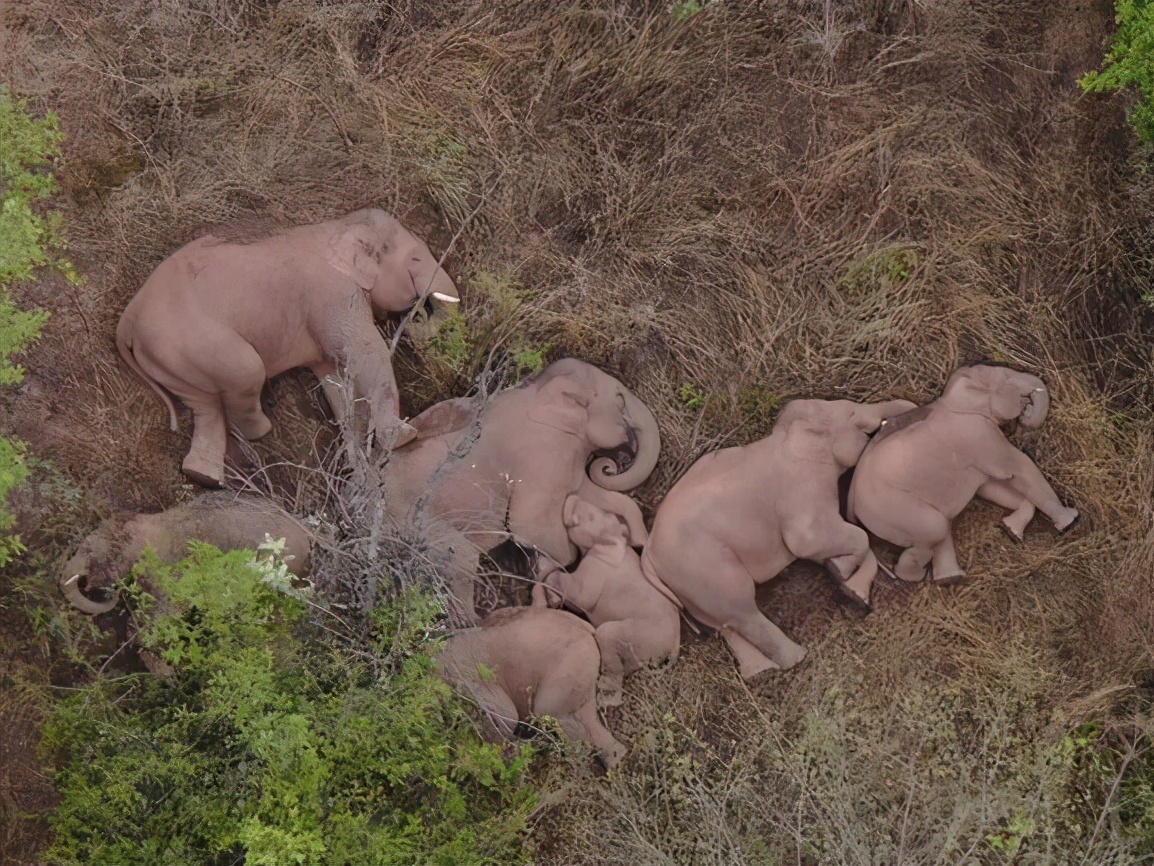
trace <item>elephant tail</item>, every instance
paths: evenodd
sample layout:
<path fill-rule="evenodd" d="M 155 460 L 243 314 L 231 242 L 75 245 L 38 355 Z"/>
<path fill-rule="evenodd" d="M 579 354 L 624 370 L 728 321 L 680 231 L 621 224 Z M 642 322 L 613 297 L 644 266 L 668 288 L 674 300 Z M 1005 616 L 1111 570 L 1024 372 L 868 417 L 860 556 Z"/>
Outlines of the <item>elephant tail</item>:
<path fill-rule="evenodd" d="M 132 349 L 131 338 L 124 326 L 123 318 L 117 330 L 116 341 L 119 352 L 126 364 L 158 394 L 165 404 L 168 410 L 171 428 L 174 432 L 178 430 L 178 420 L 174 405 L 171 397 L 158 382 L 146 373 L 135 358 Z"/>
<path fill-rule="evenodd" d="M 649 583 L 680 610 L 684 609 L 684 605 L 668 586 L 660 578 L 648 555 L 649 548 L 647 547 L 642 551 L 641 560 L 641 569 L 644 576 Z"/>

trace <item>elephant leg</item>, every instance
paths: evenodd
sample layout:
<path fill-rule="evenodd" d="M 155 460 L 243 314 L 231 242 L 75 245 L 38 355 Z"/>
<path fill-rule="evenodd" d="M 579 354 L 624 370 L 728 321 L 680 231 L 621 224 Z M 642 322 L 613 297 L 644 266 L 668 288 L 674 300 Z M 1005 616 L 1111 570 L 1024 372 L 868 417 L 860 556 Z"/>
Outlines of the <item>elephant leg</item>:
<path fill-rule="evenodd" d="M 786 636 L 783 631 L 761 613 L 751 596 L 749 609 L 721 630 L 731 647 L 735 646 L 729 633 L 734 632 L 754 647 L 771 665 L 765 665 L 750 654 L 746 654 L 760 670 L 753 670 L 749 665 L 743 664 L 739 655 L 739 662 L 742 666 L 742 676 L 747 680 L 761 671 L 774 666 L 786 671 L 801 662 L 806 654 L 806 650 Z"/>
<path fill-rule="evenodd" d="M 835 510 L 818 516 L 813 519 L 785 525 L 781 533 L 787 547 L 794 556 L 822 563 L 837 578 L 839 587 L 854 600 L 868 607 L 871 587 L 877 571 L 877 561 L 870 548 L 867 533 L 861 528 L 845 522 Z"/>
<path fill-rule="evenodd" d="M 346 393 L 345 387 L 336 377 L 336 365 L 332 362 L 327 360 L 310 367 L 320 384 L 335 421 L 340 424 L 346 416 L 346 408 L 352 404 L 352 395 Z"/>
<path fill-rule="evenodd" d="M 911 547 L 901 553 L 894 569 L 894 574 L 900 579 L 906 582 L 916 583 L 924 580 L 933 557 L 933 548 Z"/>
<path fill-rule="evenodd" d="M 631 625 L 621 621 L 610 621 L 597 627 L 595 635 L 601 653 L 600 674 L 598 682 L 598 705 L 604 707 L 621 705 L 623 701 L 622 692 L 624 675 L 627 669 L 633 669 L 637 666 L 630 644 Z M 627 659 L 633 660 L 635 664 L 627 666 Z"/>
<path fill-rule="evenodd" d="M 221 487 L 224 479 L 224 464 L 228 433 L 223 407 L 219 397 L 210 395 L 191 397 L 179 393 L 182 401 L 192 410 L 194 427 L 190 448 L 182 464 L 183 473 L 193 482 L 206 487 Z"/>
<path fill-rule="evenodd" d="M 260 395 L 267 377 L 263 360 L 252 345 L 235 335 L 230 334 L 227 339 L 216 339 L 212 341 L 212 353 L 203 373 L 217 385 L 227 420 L 248 440 L 260 439 L 271 430 L 272 425 L 260 405 Z"/>
<path fill-rule="evenodd" d="M 628 751 L 600 721 L 595 700 L 589 700 L 573 713 L 557 717 L 559 723 L 566 736 L 589 743 L 600 751 L 603 762 L 607 769 L 613 769 L 623 758 Z"/>
<path fill-rule="evenodd" d="M 471 684 L 469 690 L 492 729 L 483 731 L 486 740 L 492 742 L 509 739 L 513 736 L 519 721 L 519 716 L 514 702 L 497 682 L 480 682 Z"/>
<path fill-rule="evenodd" d="M 770 659 L 751 643 L 729 628 L 723 628 L 721 632 L 738 664 L 740 674 L 744 680 L 750 680 L 757 675 L 768 670 L 779 670 L 780 666 Z"/>
<path fill-rule="evenodd" d="M 265 414 L 260 404 L 260 396 L 263 386 L 263 379 L 258 387 L 241 390 L 225 392 L 222 396 L 225 413 L 228 420 L 246 439 L 252 441 L 264 437 L 272 428 L 271 421 Z"/>
<path fill-rule="evenodd" d="M 1026 528 L 1036 512 L 1036 506 L 1007 483 L 996 479 L 990 479 L 977 490 L 976 495 L 1012 512 L 1002 519 L 1002 523 L 1014 540 L 1023 542 Z"/>
<path fill-rule="evenodd" d="M 933 549 L 931 564 L 931 572 L 933 583 L 941 585 L 953 585 L 959 583 L 966 577 L 957 560 L 952 533 L 948 533 Z"/>
<path fill-rule="evenodd" d="M 1014 448 L 1013 475 L 1008 484 L 1049 517 L 1057 529 L 1061 532 L 1071 527 L 1080 516 L 1076 509 L 1065 507 L 1058 498 L 1052 487 L 1029 457 Z"/>

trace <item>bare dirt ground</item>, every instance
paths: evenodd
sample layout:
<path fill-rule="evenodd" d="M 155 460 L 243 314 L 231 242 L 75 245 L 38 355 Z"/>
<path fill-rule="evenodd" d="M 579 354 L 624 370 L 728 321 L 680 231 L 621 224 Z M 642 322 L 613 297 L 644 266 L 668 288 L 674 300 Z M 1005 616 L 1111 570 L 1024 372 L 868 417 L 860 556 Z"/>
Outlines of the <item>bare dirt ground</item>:
<path fill-rule="evenodd" d="M 346 3 L 136 0 L 25 0 L 4 5 L 0 75 L 39 109 L 56 111 L 68 136 L 58 175 L 79 288 L 51 278 L 22 287 L 22 300 L 53 315 L 26 362 L 28 381 L 6 401 L 5 425 L 50 464 L 19 503 L 31 561 L 0 580 L 7 681 L 27 684 L 4 700 L 0 784 L 6 862 L 34 862 L 46 828 L 13 816 L 45 808 L 53 796 L 31 753 L 40 704 L 30 683 L 68 682 L 67 647 L 93 648 L 75 617 L 27 618 L 26 603 L 61 604 L 51 585 L 67 550 L 110 508 L 161 509 L 194 494 L 178 473 L 190 426 L 171 433 L 162 405 L 119 364 L 112 337 L 119 313 L 156 263 L 210 226 L 245 217 L 299 224 L 381 204 L 426 238 L 461 285 L 473 349 L 463 360 L 404 352 L 397 369 L 408 412 L 462 392 L 490 350 L 548 349 L 549 358 L 576 355 L 615 372 L 653 408 L 662 426 L 664 458 L 640 498 L 648 511 L 699 454 L 765 435 L 782 400 L 798 396 L 932 400 L 956 365 L 981 358 L 1038 372 L 1053 389 L 1052 419 L 1039 431 L 1013 434 L 1085 520 L 1067 537 L 1036 520 L 1022 546 L 1008 541 L 991 506 L 973 506 L 955 524 L 967 585 L 952 589 L 879 583 L 868 617 L 844 602 L 821 569 L 801 562 L 759 594 L 764 611 L 812 651 L 803 667 L 746 686 L 717 638 L 690 639 L 676 668 L 633 677 L 609 724 L 633 752 L 621 771 L 599 778 L 582 755 L 546 762 L 538 780 L 546 792 L 532 835 L 538 863 L 1133 863 L 1146 853 L 1120 806 L 1126 786 L 1086 776 L 1065 735 L 1093 721 L 1095 750 L 1133 742 L 1128 767 L 1148 761 L 1154 653 L 1153 319 L 1138 295 L 1149 286 L 1149 191 L 1118 101 L 1080 96 L 1075 80 L 1100 62 L 1113 20 L 1109 2 L 714 2 L 687 16 L 665 2 Z M 254 447 L 267 487 L 298 509 L 316 505 L 315 467 L 332 437 L 309 377 L 289 374 L 267 390 L 274 432 Z"/>

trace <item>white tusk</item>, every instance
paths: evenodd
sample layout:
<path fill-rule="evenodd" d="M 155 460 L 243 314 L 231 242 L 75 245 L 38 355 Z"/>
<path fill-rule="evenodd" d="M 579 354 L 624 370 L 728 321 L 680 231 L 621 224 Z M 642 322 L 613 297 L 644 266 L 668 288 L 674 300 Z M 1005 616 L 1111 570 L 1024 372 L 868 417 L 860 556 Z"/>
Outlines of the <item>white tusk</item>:
<path fill-rule="evenodd" d="M 82 575 L 78 573 L 66 579 L 64 583 L 65 586 L 69 586 L 75 583 Z"/>
<path fill-rule="evenodd" d="M 449 296 L 439 292 L 435 291 L 431 293 L 433 298 L 448 303 L 459 303 L 461 298 Z"/>

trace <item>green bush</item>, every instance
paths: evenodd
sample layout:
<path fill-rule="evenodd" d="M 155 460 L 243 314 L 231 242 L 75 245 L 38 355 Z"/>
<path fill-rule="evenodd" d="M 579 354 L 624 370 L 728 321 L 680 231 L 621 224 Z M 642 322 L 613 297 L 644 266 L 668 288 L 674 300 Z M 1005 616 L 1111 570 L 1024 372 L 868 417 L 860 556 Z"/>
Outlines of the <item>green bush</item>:
<path fill-rule="evenodd" d="M 52 257 L 61 248 L 59 216 L 54 214 L 46 218 L 37 214 L 33 205 L 55 192 L 54 181 L 46 169 L 59 151 L 60 134 L 56 118 L 51 115 L 42 120 L 33 119 L 27 112 L 25 102 L 13 99 L 7 88 L 0 86 L 0 385 L 13 385 L 23 378 L 23 369 L 11 361 L 11 356 L 21 352 L 36 338 L 47 316 L 45 312 L 19 310 L 6 289 L 15 281 L 29 279 L 38 267 L 53 265 L 74 282 L 76 274 L 63 259 Z M 8 504 L 8 493 L 25 480 L 28 474 L 23 457 L 23 444 L 11 438 L 0 437 L 0 534 L 0 567 L 24 549 L 17 537 L 5 533 L 15 522 Z"/>
<path fill-rule="evenodd" d="M 500 748 L 480 743 L 461 703 L 433 673 L 426 637 L 434 611 L 432 603 L 413 593 L 375 609 L 368 646 L 355 647 L 332 637 L 343 625 L 312 603 L 273 588 L 283 576 L 274 568 L 253 568 L 252 554 L 193 543 L 184 562 L 168 567 L 147 559 L 132 574 L 161 589 L 166 601 L 140 639 L 177 669 L 166 681 L 143 675 L 99 680 L 58 704 L 44 732 L 44 756 L 57 768 L 55 779 L 62 800 L 51 816 L 56 835 L 45 859 L 58 864 L 187 864 L 192 863 L 311 864 L 523 863 L 522 834 L 534 794 L 522 781 L 528 751 L 504 760 Z"/>
<path fill-rule="evenodd" d="M 1145 0 L 1115 0 L 1117 28 L 1101 71 L 1091 71 L 1081 78 L 1079 83 L 1086 92 L 1117 91 L 1132 87 L 1137 90 L 1139 98 L 1128 116 L 1138 138 L 1148 143 L 1154 143 L 1154 7 Z"/>

